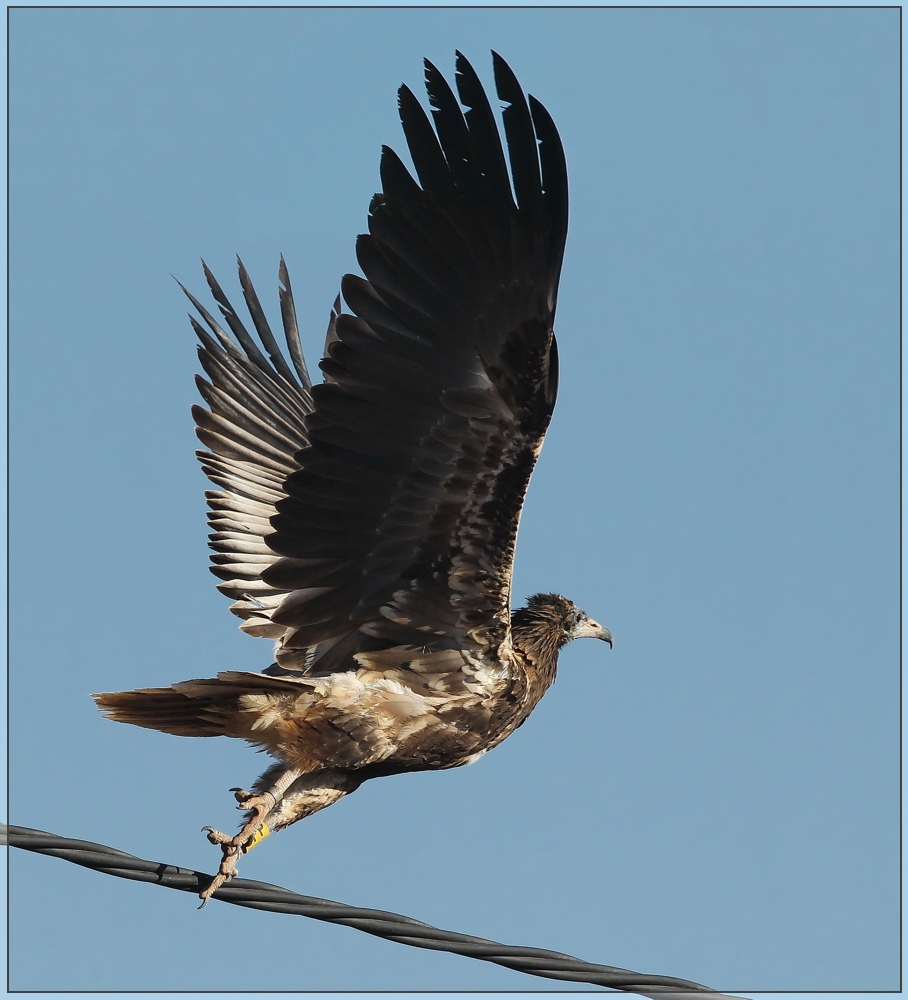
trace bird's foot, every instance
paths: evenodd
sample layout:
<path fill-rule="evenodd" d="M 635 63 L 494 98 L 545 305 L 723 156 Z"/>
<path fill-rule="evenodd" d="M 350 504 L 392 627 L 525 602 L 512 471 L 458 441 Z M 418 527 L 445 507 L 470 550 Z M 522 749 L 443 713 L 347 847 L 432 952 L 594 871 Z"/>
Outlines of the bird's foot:
<path fill-rule="evenodd" d="M 271 791 L 257 792 L 249 792 L 239 788 L 231 788 L 238 805 L 238 809 L 252 812 L 252 816 L 248 819 L 245 830 L 252 826 L 253 833 L 276 804 L 278 800 L 277 796 Z"/>
<path fill-rule="evenodd" d="M 210 843 L 221 847 L 222 857 L 218 872 L 209 884 L 200 894 L 203 906 L 222 885 L 236 875 L 236 866 L 240 856 L 271 833 L 264 819 L 276 804 L 277 798 L 272 792 L 252 793 L 235 787 L 233 791 L 239 808 L 248 812 L 246 823 L 237 834 L 231 837 L 210 827 L 202 827 Z"/>
<path fill-rule="evenodd" d="M 277 804 L 278 798 L 273 792 L 269 791 L 258 793 L 251 793 L 237 788 L 232 790 L 238 803 L 237 808 L 247 811 L 246 823 L 236 836 L 231 842 L 239 845 L 243 854 L 271 833 L 265 821 Z"/>
<path fill-rule="evenodd" d="M 242 845 L 234 842 L 239 838 L 229 838 L 225 835 L 206 826 L 208 838 L 211 843 L 220 845 L 222 849 L 222 859 L 217 873 L 199 895 L 201 900 L 200 909 L 206 905 L 208 901 L 219 888 L 236 875 L 236 864 L 242 852 Z"/>
<path fill-rule="evenodd" d="M 206 833 L 207 838 L 209 842 L 215 845 L 226 845 L 231 844 L 235 838 L 216 830 L 209 826 L 202 827 L 202 831 Z"/>

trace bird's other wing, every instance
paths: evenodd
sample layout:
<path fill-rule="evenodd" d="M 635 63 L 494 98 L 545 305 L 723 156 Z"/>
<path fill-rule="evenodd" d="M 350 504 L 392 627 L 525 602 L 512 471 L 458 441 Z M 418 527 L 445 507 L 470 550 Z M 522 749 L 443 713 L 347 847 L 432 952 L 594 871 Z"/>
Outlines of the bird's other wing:
<path fill-rule="evenodd" d="M 193 407 L 197 435 L 208 450 L 197 453 L 206 474 L 221 489 L 206 492 L 209 514 L 212 571 L 222 582 L 217 588 L 234 602 L 230 610 L 245 621 L 241 628 L 252 635 L 280 638 L 287 629 L 272 622 L 270 617 L 289 592 L 272 587 L 261 579 L 261 573 L 278 558 L 263 540 L 272 530 L 270 523 L 277 501 L 285 497 L 284 480 L 299 467 L 293 456 L 308 443 L 303 420 L 312 409 L 311 382 L 302 353 L 290 283 L 285 263 L 281 258 L 279 273 L 282 322 L 289 362 L 279 347 L 269 326 L 245 267 L 238 260 L 240 281 L 246 305 L 262 349 L 244 325 L 209 269 L 203 265 L 208 285 L 231 334 L 183 287 L 205 325 L 189 317 L 198 337 L 200 362 L 210 381 L 197 376 L 198 387 L 209 408 Z"/>
<path fill-rule="evenodd" d="M 369 234 L 358 238 L 356 255 L 366 278 L 345 275 L 341 292 L 352 313 L 338 314 L 322 366 L 327 381 L 312 388 L 314 409 L 304 420 L 310 443 L 296 456 L 301 468 L 287 478 L 267 544 L 282 558 L 263 571 L 267 586 L 290 593 L 273 618 L 289 629 L 277 662 L 291 664 L 297 651 L 319 647 L 312 671 L 351 669 L 353 655 L 361 666 L 398 667 L 436 673 L 460 670 L 466 659 L 494 662 L 510 628 L 510 582 L 517 529 L 524 496 L 555 402 L 557 367 L 553 323 L 567 224 L 567 180 L 563 150 L 552 120 L 538 101 L 525 97 L 507 64 L 493 53 L 496 88 L 504 107 L 504 148 L 488 98 L 469 62 L 457 53 L 458 100 L 434 65 L 425 62 L 431 120 L 407 87 L 399 89 L 400 114 L 416 180 L 390 148 L 382 148 L 381 189 L 370 205 Z"/>

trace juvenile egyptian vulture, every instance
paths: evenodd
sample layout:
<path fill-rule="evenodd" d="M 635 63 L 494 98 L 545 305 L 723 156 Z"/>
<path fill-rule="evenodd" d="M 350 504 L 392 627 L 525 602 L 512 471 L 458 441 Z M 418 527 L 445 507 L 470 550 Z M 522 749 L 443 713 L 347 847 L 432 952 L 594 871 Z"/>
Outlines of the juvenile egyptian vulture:
<path fill-rule="evenodd" d="M 277 343 L 244 267 L 239 266 L 240 285 L 258 340 L 248 332 L 212 274 L 204 269 L 221 321 L 187 292 L 202 322 L 192 318 L 206 379 L 197 380 L 207 408 L 194 407 L 202 467 L 219 489 L 207 493 L 213 570 L 245 632 L 274 641 L 275 662 L 260 672 L 231 671 L 161 687 L 94 696 L 109 719 L 183 736 L 240 738 L 267 751 L 276 760 L 247 791 L 233 790 L 246 821 L 235 837 L 205 828 L 223 853 L 218 873 L 202 893 L 203 904 L 235 871 L 238 857 L 265 836 L 332 804 L 371 777 L 466 765 L 497 745 L 523 723 L 555 678 L 559 649 L 577 637 L 613 640 L 610 632 L 561 595 L 541 592 L 511 611 L 512 566 L 521 507 L 556 400 L 557 357 L 553 325 L 568 215 L 566 166 L 559 135 L 543 105 L 524 94 L 508 65 L 493 53 L 495 86 L 503 103 L 504 144 L 486 94 L 469 62 L 457 54 L 455 95 L 437 69 L 425 62 L 429 115 L 405 85 L 399 91 L 400 115 L 414 174 L 388 146 L 381 151 L 381 189 L 369 207 L 368 229 L 355 244 L 363 276 L 345 275 L 329 326 L 320 384 L 312 384 L 303 358 L 288 272 L 280 260 L 280 304 L 286 353 Z"/>

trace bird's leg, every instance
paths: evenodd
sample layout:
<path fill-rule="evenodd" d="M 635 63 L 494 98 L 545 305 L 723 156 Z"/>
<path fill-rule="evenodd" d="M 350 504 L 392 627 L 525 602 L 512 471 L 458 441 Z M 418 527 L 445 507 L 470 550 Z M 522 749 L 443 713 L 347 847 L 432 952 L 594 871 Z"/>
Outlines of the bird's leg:
<path fill-rule="evenodd" d="M 237 834 L 231 837 L 210 827 L 204 827 L 208 841 L 222 848 L 222 858 L 217 874 L 200 894 L 203 906 L 222 885 L 236 874 L 236 866 L 240 856 L 268 834 L 267 818 L 280 802 L 284 793 L 294 781 L 305 772 L 298 769 L 288 768 L 283 770 L 278 778 L 268 788 L 250 792 L 237 788 L 231 789 L 238 803 L 238 808 L 248 811 L 246 822 Z"/>

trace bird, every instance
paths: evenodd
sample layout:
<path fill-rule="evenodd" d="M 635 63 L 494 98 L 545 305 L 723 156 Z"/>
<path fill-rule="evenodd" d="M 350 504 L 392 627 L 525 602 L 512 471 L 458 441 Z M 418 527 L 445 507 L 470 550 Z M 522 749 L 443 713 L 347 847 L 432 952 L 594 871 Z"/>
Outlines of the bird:
<path fill-rule="evenodd" d="M 542 103 L 526 95 L 503 57 L 491 53 L 502 127 L 474 67 L 457 51 L 454 90 L 430 60 L 424 62 L 428 112 L 405 84 L 398 91 L 399 114 L 413 170 L 387 145 L 380 151 L 381 188 L 369 205 L 368 231 L 355 242 L 361 275 L 345 274 L 329 318 L 320 382 L 312 382 L 304 359 L 288 269 L 280 257 L 278 294 L 286 352 L 278 344 L 246 269 L 238 257 L 239 281 L 254 337 L 207 266 L 202 265 L 220 320 L 182 285 L 197 315 L 190 316 L 204 373 L 196 379 L 205 406 L 193 406 L 202 468 L 217 489 L 207 491 L 212 570 L 246 633 L 273 641 L 275 662 L 260 671 L 227 671 L 162 687 L 96 694 L 97 706 L 110 719 L 184 737 L 237 737 L 275 758 L 249 790 L 231 789 L 245 818 L 236 836 L 202 828 L 222 853 L 217 873 L 200 893 L 202 907 L 236 873 L 238 859 L 267 836 L 329 806 L 374 777 L 470 765 L 521 726 L 555 679 L 559 650 L 574 638 L 591 637 L 613 644 L 612 633 L 559 593 L 537 593 L 511 610 L 512 571 L 521 509 L 555 404 L 558 374 L 554 319 L 568 223 L 567 167 L 559 133 Z"/>

